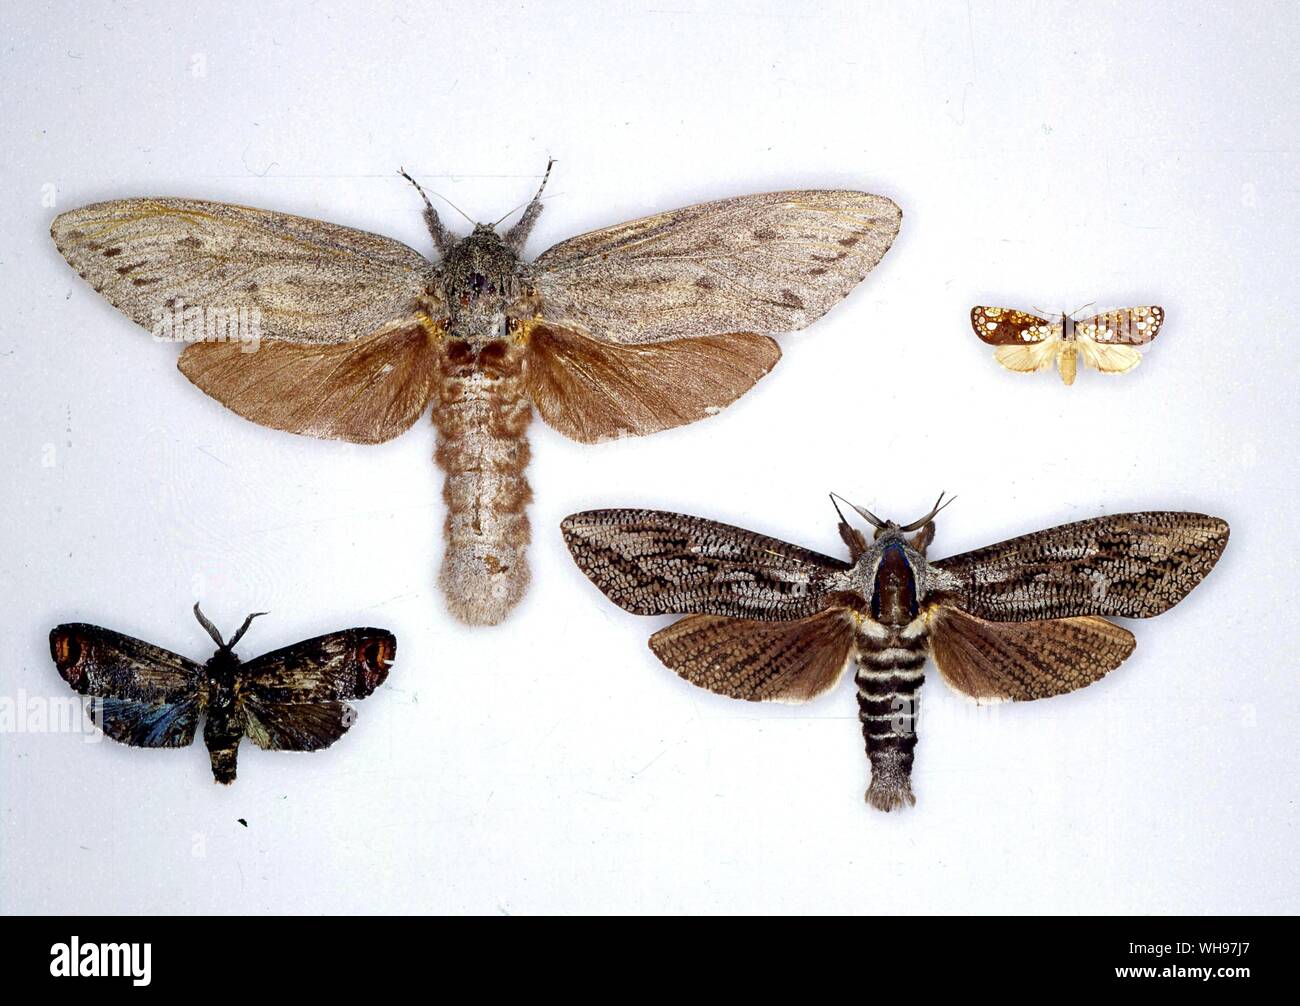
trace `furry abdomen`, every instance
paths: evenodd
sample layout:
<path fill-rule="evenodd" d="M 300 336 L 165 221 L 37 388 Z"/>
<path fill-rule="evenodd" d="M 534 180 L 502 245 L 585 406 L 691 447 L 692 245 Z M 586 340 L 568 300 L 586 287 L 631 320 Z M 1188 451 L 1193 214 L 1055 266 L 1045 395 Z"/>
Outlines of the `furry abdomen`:
<path fill-rule="evenodd" d="M 460 621 L 476 625 L 497 625 L 522 597 L 530 579 L 525 552 L 531 536 L 526 511 L 532 493 L 524 476 L 530 453 L 526 433 L 532 409 L 523 387 L 523 349 L 498 340 L 472 356 L 463 342 L 449 353 L 442 368 L 433 416 L 438 432 L 436 460 L 445 473 L 443 496 L 447 507 L 444 557 L 439 580 L 450 610 Z"/>
<path fill-rule="evenodd" d="M 886 811 L 916 802 L 909 782 L 917 738 L 915 727 L 919 709 L 919 691 L 924 681 L 923 668 L 928 656 L 928 637 L 923 633 L 908 638 L 895 629 L 878 635 L 859 632 L 856 641 L 857 668 L 855 679 L 865 745 L 872 769 L 872 779 L 865 798 L 875 808 Z"/>

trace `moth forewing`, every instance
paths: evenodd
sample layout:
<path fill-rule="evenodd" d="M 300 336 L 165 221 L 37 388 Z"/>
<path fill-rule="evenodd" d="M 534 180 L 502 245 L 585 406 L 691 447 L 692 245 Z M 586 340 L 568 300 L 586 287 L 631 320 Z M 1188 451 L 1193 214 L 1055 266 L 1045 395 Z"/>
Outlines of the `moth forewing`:
<path fill-rule="evenodd" d="M 217 202 L 170 198 L 142 198 L 97 203 L 62 213 L 52 222 L 51 235 L 58 250 L 88 283 L 131 319 L 158 335 L 166 331 L 174 341 L 203 341 L 219 319 L 256 318 L 259 337 L 302 343 L 339 343 L 354 340 L 408 314 L 428 288 L 434 266 L 418 252 L 399 242 L 363 231 L 293 215 Z"/>
<path fill-rule="evenodd" d="M 528 587 L 528 427 L 534 406 L 561 432 L 583 442 L 650 433 L 702 419 L 728 406 L 772 368 L 780 353 L 767 334 L 804 328 L 847 294 L 885 254 L 902 220 L 897 206 L 884 197 L 849 191 L 791 191 L 736 197 L 648 217 L 561 242 L 529 265 L 520 252 L 542 208 L 539 191 L 504 237 L 483 223 L 463 238 L 452 238 L 425 197 L 425 220 L 442 261 L 436 263 L 392 239 L 293 215 L 188 199 L 125 199 L 70 211 L 57 217 L 50 231 L 60 252 L 97 291 L 157 337 L 189 343 L 179 367 L 200 389 L 255 423 L 306 435 L 375 444 L 404 432 L 432 401 L 438 461 L 444 471 L 445 549 L 439 581 L 453 614 L 469 624 L 496 624 L 507 615 Z"/>
<path fill-rule="evenodd" d="M 1152 511 L 1111 515 L 1062 525 L 933 562 L 935 591 L 966 612 L 989 621 L 1025 621 L 1090 615 L 1147 619 L 1177 604 L 1212 570 L 1226 546 L 1230 532 L 1227 522 L 1217 517 L 1190 512 Z"/>
<path fill-rule="evenodd" d="M 642 343 L 736 331 L 773 334 L 804 329 L 848 294 L 885 255 L 900 228 L 902 213 L 888 197 L 848 190 L 801 190 L 748 195 L 699 204 L 627 222 L 564 241 L 540 255 L 534 266 L 545 319 L 579 322 L 600 338 L 619 343 Z"/>

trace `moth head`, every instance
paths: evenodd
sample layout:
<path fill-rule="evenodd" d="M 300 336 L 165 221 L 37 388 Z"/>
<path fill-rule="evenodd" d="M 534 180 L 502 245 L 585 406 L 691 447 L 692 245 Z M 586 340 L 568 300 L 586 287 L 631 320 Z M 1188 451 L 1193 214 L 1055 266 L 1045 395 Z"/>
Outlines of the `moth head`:
<path fill-rule="evenodd" d="M 900 539 L 914 532 L 919 532 L 908 544 L 923 555 L 934 534 L 933 518 L 956 498 L 951 496 L 945 503 L 942 491 L 933 507 L 926 515 L 905 525 L 900 525 L 892 520 L 882 520 L 864 507 L 852 503 L 832 493 L 832 501 L 840 517 L 840 533 L 849 546 L 854 561 L 867 550 L 865 538 L 861 532 L 849 526 L 837 503 L 844 502 L 873 527 L 873 542 L 879 542 L 883 539 Z"/>
<path fill-rule="evenodd" d="M 454 312 L 486 313 L 490 314 L 502 312 L 519 294 L 518 274 L 523 247 L 542 210 L 541 198 L 554 163 L 553 158 L 548 164 L 540 186 L 530 201 L 524 205 L 520 219 L 502 235 L 497 228 L 521 207 L 516 207 L 493 223 L 475 223 L 470 234 L 460 239 L 455 238 L 443 226 L 424 192 L 419 190 L 425 202 L 425 218 L 443 260 L 441 270 L 442 284 Z M 408 174 L 407 179 L 420 188 Z"/>

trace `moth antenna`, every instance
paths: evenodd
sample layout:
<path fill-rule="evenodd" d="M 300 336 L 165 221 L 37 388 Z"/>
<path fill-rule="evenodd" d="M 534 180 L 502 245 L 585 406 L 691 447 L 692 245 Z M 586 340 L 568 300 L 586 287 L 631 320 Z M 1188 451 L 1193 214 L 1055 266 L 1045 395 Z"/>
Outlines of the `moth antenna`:
<path fill-rule="evenodd" d="M 255 618 L 267 614 L 267 612 L 255 612 L 248 615 L 240 628 L 225 647 L 227 649 L 232 649 L 239 641 L 246 632 Z"/>
<path fill-rule="evenodd" d="M 502 240 L 517 253 L 520 253 L 543 208 L 541 197 L 551 174 L 555 159 L 550 157 L 541 183 L 533 198 L 526 204 L 526 208 L 519 221 L 511 227 Z M 494 227 L 516 211 L 512 210 L 493 225 Z"/>
<path fill-rule="evenodd" d="M 935 504 L 927 515 L 899 529 L 907 534 L 923 527 L 936 517 L 937 515 L 957 498 L 956 496 L 950 497 L 947 502 L 943 502 L 944 492 L 941 492 Z"/>
<path fill-rule="evenodd" d="M 882 521 L 868 510 L 862 507 L 832 493 L 832 500 L 837 499 L 847 504 L 864 519 L 871 523 L 876 529 L 884 529 L 887 523 Z"/>
<path fill-rule="evenodd" d="M 448 250 L 456 243 L 456 239 L 442 223 L 427 194 L 423 188 L 404 168 L 399 168 L 399 174 L 416 188 L 425 204 L 424 219 L 439 254 L 445 256 Z M 435 193 L 473 226 L 477 226 L 475 222 L 446 197 Z"/>
<path fill-rule="evenodd" d="M 1072 318 L 1087 307 L 1095 306 L 1096 302 L 1095 300 L 1082 305 L 1069 313 L 1069 315 Z"/>
<path fill-rule="evenodd" d="M 198 621 L 220 648 L 225 649 L 226 645 L 219 631 L 211 621 L 202 613 L 198 602 L 196 601 L 193 610 Z"/>
<path fill-rule="evenodd" d="M 835 492 L 828 493 L 839 518 L 840 523 L 847 525 L 848 523 L 844 515 L 839 506 L 838 499 Z"/>
<path fill-rule="evenodd" d="M 522 208 L 539 202 L 543 191 L 549 179 L 552 167 L 556 160 L 551 158 L 548 162 L 541 185 L 533 197 L 528 201 L 518 204 L 491 225 L 494 229 L 498 226 L 506 219 Z"/>

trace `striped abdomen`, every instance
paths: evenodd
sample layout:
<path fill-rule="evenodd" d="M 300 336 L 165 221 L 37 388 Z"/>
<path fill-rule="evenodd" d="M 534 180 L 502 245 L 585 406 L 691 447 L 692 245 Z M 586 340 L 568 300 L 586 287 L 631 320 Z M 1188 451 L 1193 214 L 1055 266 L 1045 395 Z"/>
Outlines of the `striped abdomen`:
<path fill-rule="evenodd" d="M 525 554 L 530 535 L 526 509 L 532 494 L 523 473 L 530 457 L 526 433 L 532 411 L 522 383 L 522 351 L 499 340 L 472 357 L 462 342 L 454 342 L 443 365 L 433 416 L 439 434 L 435 458 L 445 473 L 443 496 L 446 504 L 445 551 L 439 580 L 452 614 L 468 624 L 487 625 L 499 623 L 521 598 L 530 579 Z"/>
<path fill-rule="evenodd" d="M 919 707 L 919 690 L 924 681 L 923 668 L 928 656 L 928 639 L 924 632 L 908 638 L 894 630 L 876 638 L 860 631 L 856 638 L 857 668 L 855 678 L 864 738 L 872 769 L 872 778 L 865 799 L 876 808 L 886 811 L 916 802 L 911 790 L 910 777 L 917 738 L 915 728 Z"/>

